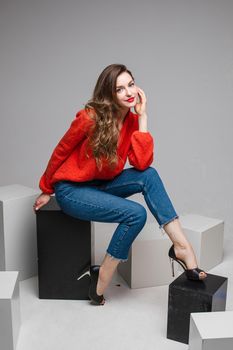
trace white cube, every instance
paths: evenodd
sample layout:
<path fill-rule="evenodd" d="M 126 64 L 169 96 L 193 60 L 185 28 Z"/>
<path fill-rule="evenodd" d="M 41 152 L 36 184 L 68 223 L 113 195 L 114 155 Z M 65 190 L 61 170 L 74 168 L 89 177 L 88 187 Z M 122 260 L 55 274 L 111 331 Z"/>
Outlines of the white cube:
<path fill-rule="evenodd" d="M 131 288 L 136 288 L 151 287 L 169 284 L 177 277 L 177 264 L 174 264 L 175 273 L 176 277 L 172 277 L 172 273 L 168 253 L 170 246 L 171 248 L 172 243 L 167 235 L 162 235 L 161 231 L 156 223 L 146 223 L 146 224 L 131 246 L 129 256 L 127 261 L 123 262 L 118 265 L 118 271 Z"/>
<path fill-rule="evenodd" d="M 35 199 L 39 193 L 39 191 L 25 186 L 15 184 L 15 185 L 4 186 L 0 187 L 0 270 L 13 271 L 19 271 L 19 280 L 23 280 L 31 277 L 37 274 L 37 247 L 36 224 L 36 216 L 32 208 Z"/>
<path fill-rule="evenodd" d="M 180 216 L 180 222 L 186 236 L 193 247 L 197 258 L 198 266 L 207 271 L 214 267 L 222 261 L 223 255 L 224 224 L 223 220 L 190 214 Z"/>
<path fill-rule="evenodd" d="M 16 349 L 16 346 L 20 329 L 21 318 L 20 315 L 19 285 L 19 275 L 18 271 L 1 271 L 0 274 L 0 348 L 6 350 L 12 350 Z"/>
<path fill-rule="evenodd" d="M 233 311 L 225 311 L 221 312 L 219 311 L 217 312 L 213 312 L 191 313 L 190 318 L 189 343 L 189 350 L 233 350 Z"/>

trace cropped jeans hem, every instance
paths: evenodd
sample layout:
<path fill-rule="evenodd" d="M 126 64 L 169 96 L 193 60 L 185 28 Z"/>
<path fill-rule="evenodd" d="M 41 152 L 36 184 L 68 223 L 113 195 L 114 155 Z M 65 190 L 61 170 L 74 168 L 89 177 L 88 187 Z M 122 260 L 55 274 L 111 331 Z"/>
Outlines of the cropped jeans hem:
<path fill-rule="evenodd" d="M 179 216 L 177 215 L 175 215 L 175 217 L 171 219 L 169 219 L 166 223 L 159 225 L 159 229 L 161 229 L 162 234 L 165 234 L 166 233 L 164 229 L 164 226 L 170 223 L 176 219 L 179 219 Z"/>
<path fill-rule="evenodd" d="M 106 253 L 112 260 L 116 259 L 114 260 L 119 260 L 120 262 L 124 262 L 128 261 L 128 257 L 124 259 L 123 258 L 119 258 L 114 256 L 110 253 L 109 253 L 107 249 Z"/>

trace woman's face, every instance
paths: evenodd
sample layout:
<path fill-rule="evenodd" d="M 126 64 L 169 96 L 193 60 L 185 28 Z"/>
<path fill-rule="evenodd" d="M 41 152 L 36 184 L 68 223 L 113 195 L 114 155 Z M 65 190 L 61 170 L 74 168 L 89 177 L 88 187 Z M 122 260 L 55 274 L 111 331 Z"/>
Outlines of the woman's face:
<path fill-rule="evenodd" d="M 116 86 L 116 96 L 118 104 L 124 109 L 133 107 L 136 105 L 138 96 L 137 87 L 135 84 L 133 79 L 129 73 L 125 72 L 123 72 L 117 77 Z"/>

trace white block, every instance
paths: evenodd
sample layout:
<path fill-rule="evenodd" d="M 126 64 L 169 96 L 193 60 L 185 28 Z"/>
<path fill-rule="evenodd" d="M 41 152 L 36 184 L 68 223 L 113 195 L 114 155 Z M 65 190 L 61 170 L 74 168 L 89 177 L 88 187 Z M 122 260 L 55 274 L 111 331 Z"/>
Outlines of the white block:
<path fill-rule="evenodd" d="M 190 318 L 189 343 L 189 350 L 233 350 L 233 311 L 226 311 L 218 312 L 213 312 L 191 313 Z"/>
<path fill-rule="evenodd" d="M 34 202 L 40 191 L 20 185 L 15 184 L 15 185 L 4 186 L 0 187 L 0 270 L 13 271 L 19 271 L 19 280 L 27 279 L 37 274 L 37 248 L 36 225 L 36 216 L 32 208 Z"/>
<path fill-rule="evenodd" d="M 21 318 L 20 315 L 19 285 L 19 275 L 18 271 L 1 271 L 0 274 L 0 350 L 12 350 L 16 349 L 16 346 L 20 329 Z"/>
<path fill-rule="evenodd" d="M 191 214 L 183 215 L 179 217 L 181 225 L 184 231 L 186 236 L 192 245 L 194 249 L 199 267 L 207 271 L 215 266 L 221 262 L 223 257 L 223 249 L 224 227 L 224 223 L 222 220 Z"/>
<path fill-rule="evenodd" d="M 131 247 L 128 260 L 119 264 L 118 269 L 119 274 L 123 277 L 131 288 L 136 288 L 151 287 L 169 284 L 175 279 L 172 276 L 170 262 L 168 256 L 168 251 L 172 244 L 167 235 L 162 235 L 161 231 L 156 223 L 146 223 L 142 230 L 133 243 Z M 174 264 L 175 274 L 177 279 L 177 264 Z"/>

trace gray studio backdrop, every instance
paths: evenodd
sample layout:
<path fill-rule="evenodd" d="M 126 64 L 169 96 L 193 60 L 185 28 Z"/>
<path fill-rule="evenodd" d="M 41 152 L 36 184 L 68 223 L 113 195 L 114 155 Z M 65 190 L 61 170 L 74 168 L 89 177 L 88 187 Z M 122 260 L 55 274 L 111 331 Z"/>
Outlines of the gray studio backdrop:
<path fill-rule="evenodd" d="M 53 149 L 69 126 L 77 111 L 82 108 L 90 96 L 97 78 L 104 67 L 112 63 L 125 63 L 133 73 L 137 83 L 146 93 L 148 100 L 148 127 L 155 140 L 155 154 L 153 166 L 157 168 L 179 213 L 194 213 L 224 219 L 227 239 L 231 239 L 233 220 L 233 170 L 232 161 L 233 139 L 232 135 L 233 127 L 232 117 L 233 105 L 233 1 L 226 0 L 64 0 L 0 0 L 0 46 L 1 54 L 0 65 L 1 87 L 0 99 L 1 117 L 0 140 L 0 186 L 16 183 L 36 187 Z M 135 195 L 135 199 L 145 204 L 142 195 Z"/>

